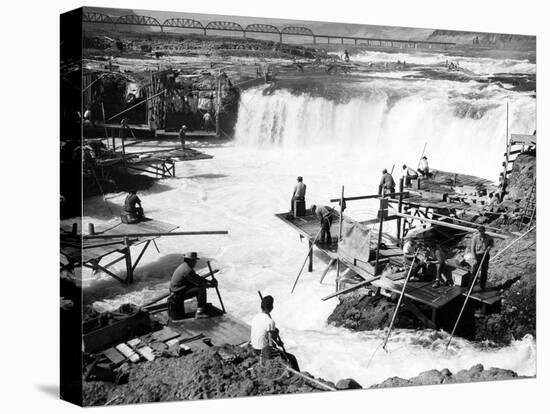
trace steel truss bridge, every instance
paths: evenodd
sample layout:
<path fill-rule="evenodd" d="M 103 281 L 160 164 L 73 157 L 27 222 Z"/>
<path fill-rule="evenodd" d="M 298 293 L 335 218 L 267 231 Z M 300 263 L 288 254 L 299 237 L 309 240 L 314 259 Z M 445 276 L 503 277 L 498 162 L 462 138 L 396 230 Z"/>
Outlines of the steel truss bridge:
<path fill-rule="evenodd" d="M 442 47 L 446 48 L 456 43 L 431 41 L 376 38 L 360 37 L 324 34 L 316 34 L 309 28 L 298 26 L 285 26 L 281 28 L 268 24 L 250 24 L 244 27 L 237 23 L 228 21 L 211 21 L 204 25 L 199 21 L 187 18 L 170 18 L 161 23 L 156 18 L 140 15 L 125 15 L 113 17 L 97 12 L 83 11 L 83 22 L 92 23 L 113 24 L 115 28 L 119 25 L 126 25 L 158 27 L 162 33 L 165 28 L 195 29 L 202 31 L 205 36 L 210 31 L 226 31 L 242 33 L 244 38 L 249 33 L 273 34 L 279 37 L 279 42 L 283 44 L 283 36 L 300 36 L 312 38 L 314 45 L 318 39 L 326 39 L 329 45 L 332 40 L 343 45 L 345 41 L 353 41 L 354 45 L 363 44 L 374 46 L 409 48 L 426 47 L 424 48 Z"/>

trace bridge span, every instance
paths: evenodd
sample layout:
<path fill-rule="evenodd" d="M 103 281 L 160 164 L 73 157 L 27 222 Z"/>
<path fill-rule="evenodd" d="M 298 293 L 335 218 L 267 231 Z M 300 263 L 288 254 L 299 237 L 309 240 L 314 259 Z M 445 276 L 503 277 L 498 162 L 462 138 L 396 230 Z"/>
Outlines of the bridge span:
<path fill-rule="evenodd" d="M 83 10 L 83 22 L 88 23 L 113 24 L 115 28 L 119 25 L 126 25 L 158 27 L 162 33 L 165 28 L 195 29 L 201 31 L 203 35 L 207 35 L 209 31 L 225 31 L 242 33 L 244 38 L 249 33 L 271 34 L 279 37 L 279 42 L 283 44 L 283 36 L 299 36 L 312 38 L 313 44 L 317 44 L 317 39 L 326 39 L 329 45 L 332 40 L 343 45 L 347 41 L 351 41 L 354 45 L 365 44 L 371 46 L 378 46 L 408 48 L 428 48 L 441 47 L 445 48 L 455 45 L 455 43 L 424 40 L 418 40 L 363 37 L 314 33 L 311 29 L 301 26 L 285 26 L 281 28 L 268 24 L 250 24 L 244 27 L 237 23 L 229 21 L 210 21 L 205 25 L 197 20 L 186 18 L 168 18 L 161 23 L 153 17 L 140 15 L 125 15 L 116 17 L 97 12 Z"/>

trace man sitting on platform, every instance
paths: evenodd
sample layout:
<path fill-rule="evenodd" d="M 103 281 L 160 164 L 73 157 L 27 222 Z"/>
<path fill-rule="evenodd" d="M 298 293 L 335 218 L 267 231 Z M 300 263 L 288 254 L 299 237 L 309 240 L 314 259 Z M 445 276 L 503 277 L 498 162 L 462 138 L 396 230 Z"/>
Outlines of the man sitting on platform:
<path fill-rule="evenodd" d="M 127 196 L 124 203 L 123 209 L 126 214 L 127 220 L 129 224 L 137 223 L 144 218 L 144 214 L 140 199 L 137 195 L 135 190 L 131 190 Z"/>
<path fill-rule="evenodd" d="M 204 278 L 199 276 L 194 270 L 199 258 L 196 252 L 191 252 L 184 255 L 184 262 L 175 269 L 170 281 L 170 291 L 172 295 L 171 301 L 175 301 L 183 303 L 185 299 L 196 297 L 197 301 L 197 307 L 195 315 L 196 318 L 206 318 L 205 310 L 207 305 L 207 294 L 206 289 L 211 287 L 215 288 L 218 282 L 214 279 L 209 281 Z"/>
<path fill-rule="evenodd" d="M 277 347 L 283 348 L 284 345 L 279 335 L 279 332 L 270 314 L 273 309 L 273 296 L 267 295 L 261 299 L 261 312 L 254 317 L 251 324 L 251 345 L 255 353 L 259 356 L 261 361 L 268 360 L 280 356 L 289 363 L 290 367 L 299 372 L 299 367 L 296 357 L 283 349 L 279 350 Z"/>
<path fill-rule="evenodd" d="M 303 177 L 299 176 L 297 178 L 297 182 L 294 188 L 292 197 L 291 202 L 291 213 L 294 213 L 294 204 L 295 200 L 298 200 L 305 201 L 306 187 L 306 186 L 303 182 Z"/>
<path fill-rule="evenodd" d="M 432 175 L 430 172 L 427 158 L 426 156 L 422 156 L 420 160 L 419 165 L 417 171 L 424 177 L 431 177 Z"/>
<path fill-rule="evenodd" d="M 414 169 L 407 166 L 408 165 L 403 165 L 403 171 L 402 175 L 405 187 L 409 187 L 411 184 L 411 180 L 419 178 L 417 173 Z"/>

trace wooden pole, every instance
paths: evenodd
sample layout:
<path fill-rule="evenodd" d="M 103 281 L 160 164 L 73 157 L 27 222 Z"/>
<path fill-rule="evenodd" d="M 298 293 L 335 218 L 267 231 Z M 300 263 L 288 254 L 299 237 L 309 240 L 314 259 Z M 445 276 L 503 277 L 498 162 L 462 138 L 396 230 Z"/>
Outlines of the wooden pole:
<path fill-rule="evenodd" d="M 222 308 L 223 313 L 226 313 L 225 307 L 218 288 L 217 281 L 216 282 L 216 286 L 215 288 L 220 304 Z M 207 265 L 210 273 L 209 274 L 212 278 L 212 280 L 216 280 L 214 276 L 214 273 L 211 266 L 210 261 L 207 261 Z"/>
<path fill-rule="evenodd" d="M 290 367 L 285 365 L 285 369 L 294 374 L 304 379 L 305 380 L 310 382 L 320 387 L 329 391 L 337 391 L 337 389 L 316 379 L 309 377 L 306 375 L 297 371 Z"/>
<path fill-rule="evenodd" d="M 382 276 L 376 276 L 374 277 L 346 288 L 326 296 L 320 300 L 325 301 L 334 297 L 351 292 L 352 291 L 361 288 L 361 287 L 369 284 L 374 281 L 378 279 Z"/>
<path fill-rule="evenodd" d="M 461 230 L 469 232 L 474 232 L 478 229 L 459 225 L 439 221 L 426 218 L 419 216 L 413 216 L 413 215 L 396 212 L 395 211 L 394 215 L 399 217 L 406 218 L 414 220 L 417 220 L 440 226 L 445 227 Z M 508 236 L 492 232 L 485 232 L 490 236 L 502 239 L 507 239 Z"/>
<path fill-rule="evenodd" d="M 104 131 L 105 133 L 107 143 L 107 147 L 109 145 L 109 141 L 108 138 L 109 138 L 107 129 L 106 125 L 105 114 L 104 105 L 102 101 L 101 103 L 102 115 Z M 113 149 L 114 151 L 114 148 Z"/>
<path fill-rule="evenodd" d="M 83 239 L 119 238 L 124 237 L 150 237 L 173 236 L 178 236 L 201 235 L 225 235 L 229 233 L 228 231 L 183 231 L 181 232 L 133 232 L 122 234 L 106 234 L 84 235 Z"/>
<path fill-rule="evenodd" d="M 502 249 L 494 256 L 490 259 L 490 262 L 494 261 L 497 257 L 498 257 L 505 251 L 517 242 L 524 237 L 529 233 L 537 227 L 535 226 L 534 226 L 529 229 L 529 230 L 519 237 L 512 241 L 512 242 Z"/>
<path fill-rule="evenodd" d="M 323 281 L 325 277 L 330 269 L 330 268 L 334 263 L 338 261 L 338 259 L 331 259 L 327 265 L 321 276 L 319 283 L 321 284 Z"/>
<path fill-rule="evenodd" d="M 399 191 L 398 212 L 402 214 L 403 198 L 403 194 L 402 196 L 404 184 L 404 179 L 402 176 L 399 181 Z M 397 220 L 397 226 L 396 235 L 398 240 L 402 239 L 401 238 L 401 220 L 400 216 Z"/>
<path fill-rule="evenodd" d="M 378 272 L 380 250 L 380 247 L 382 240 L 384 216 L 383 209 L 384 201 L 382 198 L 380 201 L 380 208 L 379 210 L 380 220 L 378 236 L 376 255 L 375 267 L 374 268 L 375 276 Z"/>
<path fill-rule="evenodd" d="M 389 328 L 383 343 L 382 348 L 386 351 L 386 346 L 393 327 L 394 322 L 403 298 L 407 284 L 410 278 L 411 273 L 416 260 L 416 257 L 418 253 L 418 248 L 414 256 L 406 278 L 402 288 L 402 290 L 397 304 L 390 323 Z"/>
<path fill-rule="evenodd" d="M 340 207 L 339 226 L 339 230 L 337 242 L 337 247 L 339 246 L 342 236 L 342 230 L 343 214 L 344 192 L 344 187 L 343 184 L 341 190 Z M 336 264 L 336 272 L 335 291 L 339 291 L 340 275 L 340 260 L 337 259 Z M 338 253 L 338 247 L 337 249 L 337 255 Z"/>
<path fill-rule="evenodd" d="M 455 332 L 463 313 L 474 287 L 486 256 L 490 249 L 487 249 L 484 254 L 472 281 L 472 282 L 457 319 L 451 333 L 449 340 L 446 345 L 447 350 L 453 338 Z"/>
<path fill-rule="evenodd" d="M 299 279 L 302 273 L 304 267 L 308 259 L 312 255 L 313 249 L 314 244 L 317 239 L 322 231 L 322 226 L 321 228 L 314 239 L 315 240 L 309 242 L 310 246 L 308 253 L 305 260 L 304 261 L 299 272 L 291 290 L 291 294 L 293 293 Z"/>
<path fill-rule="evenodd" d="M 128 237 L 124 237 L 124 242 L 126 246 L 124 256 L 125 254 L 126 270 L 126 283 L 130 285 L 133 281 L 133 274 L 131 258 L 130 243 Z"/>

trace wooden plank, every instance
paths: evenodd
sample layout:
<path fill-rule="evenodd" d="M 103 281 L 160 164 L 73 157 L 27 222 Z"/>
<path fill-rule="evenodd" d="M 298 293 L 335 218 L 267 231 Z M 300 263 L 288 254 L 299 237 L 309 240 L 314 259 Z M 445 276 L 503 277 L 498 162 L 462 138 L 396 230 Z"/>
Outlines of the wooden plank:
<path fill-rule="evenodd" d="M 488 305 L 492 305 L 496 303 L 501 300 L 502 296 L 500 290 L 495 288 L 491 288 L 493 289 L 488 289 L 482 292 L 478 290 L 473 292 L 470 296 L 471 299 L 481 302 Z M 466 297 L 466 292 L 462 294 Z"/>

